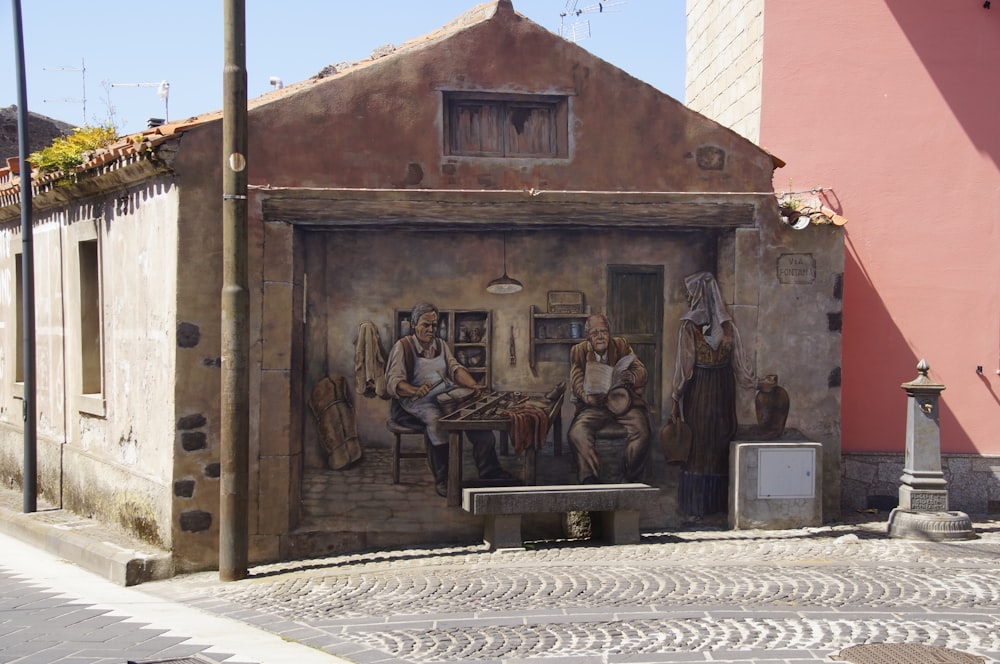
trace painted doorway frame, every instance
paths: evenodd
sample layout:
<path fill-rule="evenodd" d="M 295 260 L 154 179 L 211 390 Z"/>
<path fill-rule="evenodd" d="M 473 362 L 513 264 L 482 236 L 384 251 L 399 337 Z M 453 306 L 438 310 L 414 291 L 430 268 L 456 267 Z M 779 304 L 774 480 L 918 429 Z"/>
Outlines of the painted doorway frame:
<path fill-rule="evenodd" d="M 652 361 L 649 357 L 642 358 L 649 376 L 645 395 L 653 420 L 659 422 L 663 390 L 662 379 L 663 350 L 664 280 L 665 270 L 663 265 L 627 265 L 609 264 L 606 269 L 607 280 L 606 289 L 607 296 L 606 309 L 614 327 L 613 334 L 624 337 L 633 347 L 653 347 Z M 641 291 L 634 300 L 623 296 L 622 289 L 629 287 L 626 278 L 634 282 L 638 279 Z"/>

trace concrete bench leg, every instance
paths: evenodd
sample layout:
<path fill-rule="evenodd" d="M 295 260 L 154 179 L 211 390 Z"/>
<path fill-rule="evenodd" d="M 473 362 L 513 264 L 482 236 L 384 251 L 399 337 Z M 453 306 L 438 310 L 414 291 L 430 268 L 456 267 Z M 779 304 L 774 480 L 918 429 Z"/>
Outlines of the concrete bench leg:
<path fill-rule="evenodd" d="M 601 538 L 612 544 L 635 544 L 640 542 L 639 529 L 639 522 L 640 512 L 636 510 L 617 510 L 600 512 L 600 518 Z"/>
<path fill-rule="evenodd" d="M 491 550 L 511 548 L 523 548 L 523 543 L 521 535 L 521 514 L 499 514 L 497 515 L 486 515 L 484 523 L 484 541 L 489 545 Z"/>

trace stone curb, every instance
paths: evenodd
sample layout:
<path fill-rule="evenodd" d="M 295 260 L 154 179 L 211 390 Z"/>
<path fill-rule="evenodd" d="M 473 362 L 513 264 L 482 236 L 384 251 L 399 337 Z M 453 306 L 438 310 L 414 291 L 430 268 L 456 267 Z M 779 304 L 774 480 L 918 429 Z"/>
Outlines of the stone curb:
<path fill-rule="evenodd" d="M 18 501 L 15 508 L 14 491 L 0 491 L 0 531 L 75 564 L 117 585 L 132 586 L 145 582 L 170 578 L 175 574 L 171 553 L 130 541 L 122 535 L 105 529 L 96 522 L 60 509 L 39 507 L 39 511 L 24 514 Z"/>

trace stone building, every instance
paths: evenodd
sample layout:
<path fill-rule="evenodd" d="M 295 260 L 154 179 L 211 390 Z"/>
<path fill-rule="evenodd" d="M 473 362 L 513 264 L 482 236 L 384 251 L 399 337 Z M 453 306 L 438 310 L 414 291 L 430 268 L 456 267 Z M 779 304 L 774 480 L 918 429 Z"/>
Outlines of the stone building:
<path fill-rule="evenodd" d="M 836 517 L 839 497 L 839 392 L 828 378 L 840 361 L 840 336 L 829 329 L 829 314 L 838 311 L 843 246 L 839 229 L 830 224 L 802 234 L 782 223 L 770 181 L 779 160 L 744 138 L 519 15 L 508 0 L 479 5 L 434 33 L 251 100 L 249 112 L 251 397 L 250 558 L 255 561 L 428 542 L 473 542 L 481 537 L 480 521 L 438 498 L 422 460 L 402 460 L 399 484 L 391 481 L 389 403 L 353 390 L 360 325 L 371 321 L 387 351 L 410 307 L 424 299 L 440 306 L 472 372 L 490 389 L 545 392 L 567 378 L 569 345 L 575 341 L 571 316 L 550 314 L 550 300 L 565 295 L 612 317 L 615 333 L 631 338 L 650 372 L 647 398 L 655 432 L 668 414 L 680 314 L 687 310 L 683 277 L 702 270 L 715 273 L 758 374 L 777 373 L 793 400 L 787 426 L 823 446 L 825 514 Z M 220 372 L 222 258 L 221 113 L 210 113 L 150 130 L 100 153 L 63 183 L 50 176 L 34 183 L 40 491 L 51 500 L 170 549 L 178 571 L 211 568 L 218 560 Z M 3 277 L 0 407 L 0 475 L 9 486 L 20 484 L 21 454 L 18 179 L 0 171 L 0 273 Z M 346 377 L 362 460 L 334 471 L 325 462 L 309 400 L 315 385 L 327 377 Z M 645 480 L 664 489 L 659 509 L 643 516 L 646 529 L 677 526 L 676 474 L 655 443 Z M 572 456 L 549 446 L 539 457 L 539 480 L 573 483 Z M 505 271 L 525 285 L 511 296 L 488 293 L 485 286 Z M 753 423 L 752 394 L 741 393 L 740 422 Z M 510 454 L 501 463 L 515 472 L 522 459 Z"/>

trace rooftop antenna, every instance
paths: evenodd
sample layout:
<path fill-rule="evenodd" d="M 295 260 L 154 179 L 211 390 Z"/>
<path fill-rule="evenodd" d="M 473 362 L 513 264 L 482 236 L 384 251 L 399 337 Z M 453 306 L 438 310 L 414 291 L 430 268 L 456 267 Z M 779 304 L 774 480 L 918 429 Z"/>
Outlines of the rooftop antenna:
<path fill-rule="evenodd" d="M 560 13 L 560 36 L 574 43 L 591 36 L 589 19 L 583 18 L 583 14 L 598 13 L 608 13 L 621 11 L 615 8 L 625 4 L 625 0 L 619 0 L 610 2 L 600 1 L 581 8 L 577 8 L 578 0 L 567 0 L 564 11 Z"/>
<path fill-rule="evenodd" d="M 111 87 L 128 87 L 151 88 L 157 88 L 157 94 L 160 99 L 164 101 L 164 122 L 169 122 L 168 104 L 170 84 L 165 80 L 158 83 L 152 82 L 126 83 L 111 83 Z"/>
<path fill-rule="evenodd" d="M 45 103 L 61 102 L 78 103 L 82 104 L 83 121 L 83 125 L 87 124 L 86 103 L 86 71 L 84 59 L 81 59 L 81 67 L 64 66 L 56 67 L 44 67 L 43 70 L 48 71 L 70 71 L 75 72 L 77 71 L 81 73 L 82 87 L 82 96 L 79 98 L 43 99 Z"/>

